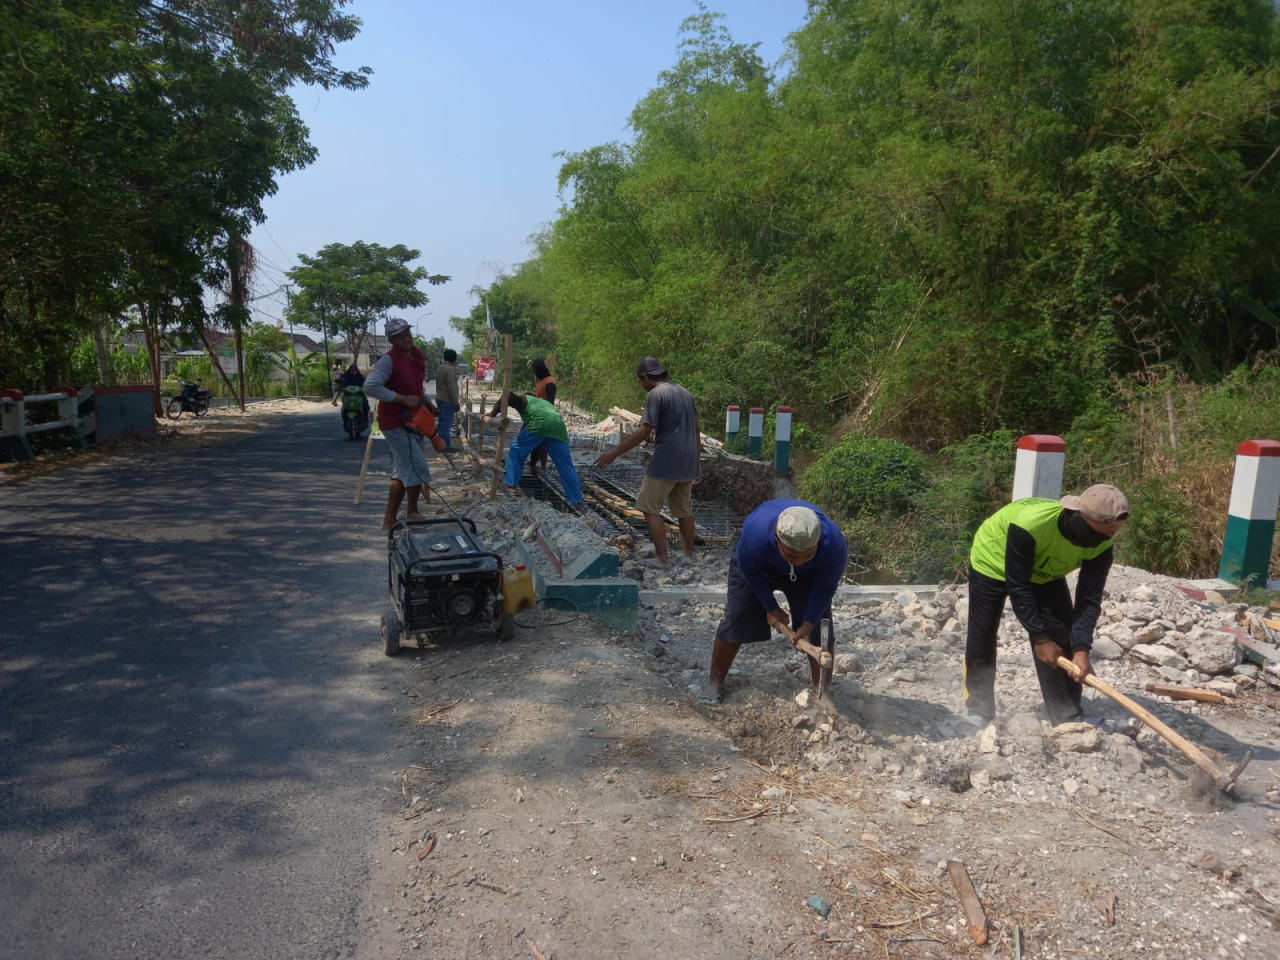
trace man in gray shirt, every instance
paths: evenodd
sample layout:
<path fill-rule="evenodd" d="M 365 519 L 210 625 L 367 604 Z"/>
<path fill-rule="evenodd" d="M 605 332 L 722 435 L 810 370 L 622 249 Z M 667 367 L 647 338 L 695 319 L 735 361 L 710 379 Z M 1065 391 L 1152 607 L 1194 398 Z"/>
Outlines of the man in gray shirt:
<path fill-rule="evenodd" d="M 654 357 L 644 357 L 637 366 L 637 377 L 647 394 L 641 426 L 622 440 L 616 448 L 598 458 L 596 467 L 606 467 L 622 454 L 653 436 L 654 448 L 635 506 L 643 513 L 655 546 L 655 560 L 645 564 L 665 571 L 672 566 L 668 554 L 666 528 L 661 515 L 664 501 L 668 503 L 670 515 L 678 521 L 682 543 L 682 561 L 692 563 L 696 532 L 693 517 L 691 487 L 700 477 L 701 438 L 696 403 L 688 390 L 669 381 L 667 372 Z"/>
<path fill-rule="evenodd" d="M 456 368 L 457 352 L 449 348 L 443 351 L 442 362 L 436 372 L 436 399 L 440 414 L 437 433 L 445 442 L 445 452 L 454 450 L 451 442 L 454 419 L 460 405 L 460 395 Z"/>

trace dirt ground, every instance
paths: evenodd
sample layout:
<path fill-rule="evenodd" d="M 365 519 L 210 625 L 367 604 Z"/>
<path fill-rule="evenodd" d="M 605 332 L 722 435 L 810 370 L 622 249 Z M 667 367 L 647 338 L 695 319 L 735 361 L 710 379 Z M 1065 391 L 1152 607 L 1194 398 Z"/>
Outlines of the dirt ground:
<path fill-rule="evenodd" d="M 697 705 L 721 604 L 712 597 L 728 556 L 708 550 L 694 574 L 653 575 L 636 630 L 621 633 L 589 617 L 554 611 L 527 615 L 510 644 L 451 636 L 402 653 L 404 712 L 385 834 L 392 879 L 381 892 L 383 929 L 405 954 L 443 958 L 822 957 L 1255 957 L 1280 955 L 1280 780 L 1275 687 L 1251 670 L 1213 680 L 1235 694 L 1224 705 L 1188 704 L 1141 693 L 1141 682 L 1169 680 L 1131 653 L 1097 670 L 1229 767 L 1250 747 L 1255 753 L 1231 800 L 1219 794 L 1184 756 L 1147 729 L 1136 736 L 1049 727 L 1035 717 L 1039 696 L 1031 661 L 1011 622 L 1002 637 L 999 723 L 982 738 L 964 738 L 951 725 L 961 706 L 962 627 L 933 631 L 908 615 L 921 606 L 943 619 L 964 593 L 951 589 L 943 611 L 930 611 L 929 596 L 851 600 L 835 608 L 841 662 L 831 712 L 803 710 L 794 698 L 808 686 L 804 661 L 780 640 L 741 653 L 723 706 Z M 1130 596 L 1185 599 L 1165 578 L 1118 567 L 1107 607 L 1119 631 Z M 975 946 L 946 867 L 952 860 L 964 863 L 987 913 L 989 944 Z M 459 512 L 489 512 L 473 471 L 435 474 L 440 491 Z M 1091 691 L 1086 712 L 1121 720 L 1127 713 Z"/>
<path fill-rule="evenodd" d="M 780 640 L 742 651 L 721 707 L 697 705 L 721 604 L 714 599 L 728 554 L 708 551 L 694 574 L 650 577 L 636 628 L 623 633 L 589 617 L 557 610 L 523 614 L 513 641 L 498 645 L 487 634 L 438 636 L 391 661 L 404 706 L 388 731 L 384 856 L 372 869 L 374 941 L 360 956 L 564 960 L 615 958 L 989 957 L 1252 958 L 1280 956 L 1280 749 L 1276 684 L 1245 665 L 1220 672 L 1213 682 L 1235 693 L 1221 705 L 1179 703 L 1141 691 L 1143 682 L 1168 682 L 1173 667 L 1156 668 L 1127 648 L 1096 670 L 1226 765 L 1255 751 L 1231 799 L 1219 794 L 1183 755 L 1145 728 L 1135 738 L 1089 729 L 1052 731 L 1034 715 L 1039 698 L 1029 654 L 1012 628 L 1002 633 L 998 724 L 981 737 L 962 737 L 951 723 L 961 708 L 962 592 L 848 599 L 834 610 L 841 659 L 830 711 L 801 708 L 795 698 L 808 686 L 804 661 Z M 1113 574 L 1108 607 L 1115 629 L 1150 629 L 1132 617 L 1134 598 L 1149 595 L 1169 633 L 1192 645 L 1171 581 L 1123 568 Z M 479 512 L 489 484 L 469 468 L 434 463 L 438 511 Z M 947 870 L 948 861 L 964 863 L 987 915 L 989 944 L 976 946 Z M 206 442 L 274 411 L 210 418 L 181 442 Z M 1086 712 L 1122 720 L 1123 709 L 1090 691 Z M 1206 602 L 1194 614 L 1198 625 L 1235 612 Z M 357 641 L 377 647 L 376 612 Z M 505 535 L 499 517 L 481 532 L 496 541 Z M 1208 683 L 1187 666 L 1181 676 Z"/>

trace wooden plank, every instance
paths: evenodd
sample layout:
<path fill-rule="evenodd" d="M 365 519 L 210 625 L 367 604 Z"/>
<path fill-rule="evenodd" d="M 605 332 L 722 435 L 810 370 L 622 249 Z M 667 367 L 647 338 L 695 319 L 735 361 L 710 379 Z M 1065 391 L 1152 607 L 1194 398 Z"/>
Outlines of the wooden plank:
<path fill-rule="evenodd" d="M 500 398 L 499 427 L 496 450 L 494 456 L 494 469 L 490 489 L 490 498 L 496 498 L 499 492 L 500 472 L 504 464 L 503 456 L 508 422 L 507 418 L 508 398 L 511 377 L 513 337 L 510 333 L 504 336 L 504 367 L 502 389 Z"/>
<path fill-rule="evenodd" d="M 963 862 L 952 860 L 947 862 L 947 870 L 961 905 L 975 943 L 980 946 L 986 944 L 988 936 L 986 915 L 974 886 Z"/>
<path fill-rule="evenodd" d="M 1223 695 L 1214 691 L 1198 688 L 1181 687 L 1151 683 L 1144 684 L 1145 691 L 1177 699 L 1188 700 L 1211 703 L 1221 703 L 1225 700 Z"/>

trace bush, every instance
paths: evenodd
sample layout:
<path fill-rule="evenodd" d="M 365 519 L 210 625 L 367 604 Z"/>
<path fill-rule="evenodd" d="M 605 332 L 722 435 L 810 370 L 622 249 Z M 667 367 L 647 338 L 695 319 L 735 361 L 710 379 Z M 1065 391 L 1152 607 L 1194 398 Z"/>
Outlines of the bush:
<path fill-rule="evenodd" d="M 1132 491 L 1130 518 L 1116 546 L 1121 562 L 1165 575 L 1184 576 L 1193 571 L 1196 539 L 1190 524 L 1195 515 L 1194 504 L 1186 493 L 1169 483 L 1169 477 L 1152 477 Z"/>
<path fill-rule="evenodd" d="M 882 516 L 901 515 L 910 508 L 914 496 L 927 487 L 927 479 L 924 460 L 910 448 L 894 440 L 848 434 L 802 474 L 799 485 L 803 495 L 841 519 L 851 520 L 863 514 Z"/>
<path fill-rule="evenodd" d="M 300 378 L 300 391 L 303 396 L 311 396 L 330 397 L 332 393 L 332 382 L 329 372 L 321 365 L 312 365 L 302 371 Z"/>

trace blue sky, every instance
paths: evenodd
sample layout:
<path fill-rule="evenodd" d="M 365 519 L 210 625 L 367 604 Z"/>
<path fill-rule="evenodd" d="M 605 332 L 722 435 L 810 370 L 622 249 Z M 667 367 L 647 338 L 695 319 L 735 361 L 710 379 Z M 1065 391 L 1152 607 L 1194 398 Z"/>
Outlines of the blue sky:
<path fill-rule="evenodd" d="M 444 286 L 425 288 L 432 301 L 422 309 L 402 312 L 426 338 L 440 333 L 458 347 L 447 318 L 467 313 L 476 300 L 468 291 L 528 258 L 527 238 L 557 213 L 557 153 L 630 138 L 626 121 L 635 104 L 655 85 L 659 73 L 676 63 L 680 22 L 698 11 L 693 0 L 532 0 L 451 0 L 358 0 L 350 9 L 365 22 L 358 39 L 339 48 L 337 60 L 342 67 L 370 66 L 375 70 L 368 89 L 358 92 L 302 88 L 294 93 L 298 109 L 320 154 L 316 164 L 280 179 L 278 194 L 266 200 L 267 221 L 250 235 L 261 261 L 257 290 L 264 294 L 282 282 L 282 271 L 330 242 L 402 243 L 422 251 L 421 266 L 454 279 Z M 757 43 L 767 65 L 784 55 L 786 37 L 805 22 L 807 0 L 706 0 L 737 43 Z M 256 300 L 260 320 L 281 317 L 283 293 Z"/>

